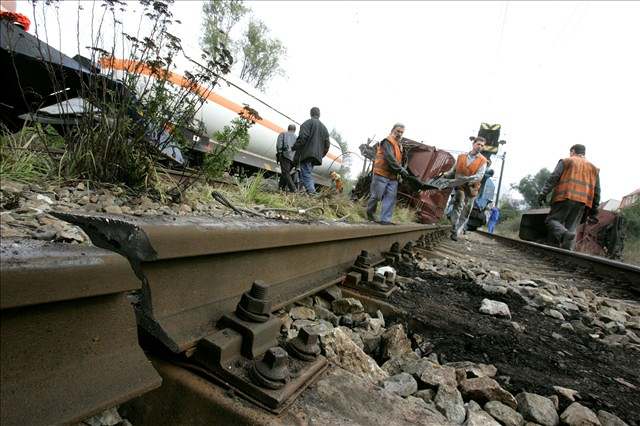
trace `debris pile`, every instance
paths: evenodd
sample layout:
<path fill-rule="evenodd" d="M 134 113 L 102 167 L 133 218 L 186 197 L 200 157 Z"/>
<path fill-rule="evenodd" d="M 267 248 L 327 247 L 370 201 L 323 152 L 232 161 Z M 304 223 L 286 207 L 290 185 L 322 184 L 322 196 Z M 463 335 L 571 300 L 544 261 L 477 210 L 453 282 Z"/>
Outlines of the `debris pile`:
<path fill-rule="evenodd" d="M 596 413 L 577 402 L 579 394 L 574 390 L 558 386 L 554 388 L 556 395 L 546 396 L 524 392 L 514 395 L 502 387 L 496 379 L 499 370 L 493 365 L 468 361 L 444 362 L 438 354 L 432 351 L 433 345 L 418 334 L 408 334 L 402 323 L 388 324 L 382 312 L 368 313 L 359 300 L 343 296 L 339 287 L 334 286 L 313 297 L 308 297 L 278 312 L 282 320 L 281 339 L 288 340 L 294 338 L 302 328 L 319 336 L 322 352 L 333 364 L 346 371 L 345 377 L 356 377 L 377 386 L 381 392 L 387 392 L 418 404 L 432 414 L 431 420 L 441 424 L 488 425 L 515 425 L 535 424 L 556 426 L 561 420 L 567 425 L 590 424 L 599 425 L 626 424 L 612 414 L 604 411 Z M 503 285 L 499 275 L 485 274 L 496 285 Z M 560 400 L 570 404 L 566 409 L 560 410 Z M 437 265 L 429 265 L 436 270 Z"/>

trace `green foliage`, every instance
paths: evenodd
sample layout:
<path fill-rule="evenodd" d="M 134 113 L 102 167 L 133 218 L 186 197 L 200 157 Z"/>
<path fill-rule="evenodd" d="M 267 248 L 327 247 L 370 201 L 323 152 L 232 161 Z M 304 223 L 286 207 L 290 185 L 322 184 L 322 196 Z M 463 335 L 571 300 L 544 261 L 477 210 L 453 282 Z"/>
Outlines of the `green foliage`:
<path fill-rule="evenodd" d="M 624 245 L 623 256 L 624 262 L 640 266 L 640 238 L 630 239 L 625 241 Z"/>
<path fill-rule="evenodd" d="M 522 214 L 523 213 L 519 212 L 514 215 L 503 221 L 501 220 L 499 224 L 495 229 L 495 233 L 512 238 L 518 238 L 520 225 Z"/>
<path fill-rule="evenodd" d="M 42 180 L 52 175 L 55 169 L 52 159 L 46 151 L 41 141 L 43 133 L 34 128 L 24 127 L 20 132 L 12 134 L 5 129 L 3 129 L 0 135 L 0 178 L 26 183 L 34 182 Z"/>
<path fill-rule="evenodd" d="M 284 71 L 280 66 L 281 59 L 286 53 L 286 49 L 279 39 L 269 37 L 269 30 L 263 22 L 258 20 L 252 19 L 249 23 L 240 41 L 241 49 L 243 54 L 240 78 L 261 90 L 265 88 L 268 81 L 276 75 L 283 75 Z"/>
<path fill-rule="evenodd" d="M 633 240 L 640 240 L 640 199 L 631 205 L 625 208 L 620 210 L 620 214 L 623 216 L 625 225 L 625 233 L 628 239 Z"/>
<path fill-rule="evenodd" d="M 245 105 L 245 107 L 236 119 L 232 120 L 230 125 L 224 126 L 222 130 L 215 133 L 213 138 L 216 144 L 214 151 L 205 157 L 203 168 L 204 174 L 209 178 L 216 178 L 222 176 L 223 172 L 228 169 L 233 162 L 234 157 L 239 150 L 246 148 L 250 140 L 248 132 L 250 128 L 260 117 L 256 111 Z"/>
<path fill-rule="evenodd" d="M 170 144 L 184 142 L 180 133 L 173 130 L 192 127 L 195 115 L 217 82 L 218 76 L 229 72 L 232 61 L 231 53 L 220 42 L 213 54 L 205 52 L 196 61 L 185 54 L 180 39 L 171 33 L 172 24 L 178 23 L 170 9 L 174 0 L 138 0 L 142 9 L 136 34 L 124 32 L 122 25 L 123 16 L 129 14 L 133 3 L 114 0 L 102 0 L 101 11 L 91 15 L 90 22 L 79 22 L 78 27 L 89 29 L 92 40 L 102 45 L 90 47 L 92 63 L 102 62 L 102 78 L 85 79 L 79 93 L 84 100 L 83 113 L 65 136 L 67 148 L 60 162 L 60 173 L 65 177 L 86 179 L 103 182 L 123 183 L 132 188 L 142 188 L 156 183 L 155 162 L 163 156 L 159 153 Z M 52 67 L 50 77 L 58 91 L 57 102 L 65 101 L 64 81 L 59 78 L 59 71 Z M 183 78 L 178 78 L 175 73 L 178 62 L 189 64 Z M 109 66 L 113 58 L 123 59 L 122 63 Z M 41 8 L 52 7 L 53 3 L 44 1 Z M 104 46 L 104 40 L 111 40 L 111 46 Z"/>
<path fill-rule="evenodd" d="M 210 0 L 203 3 L 202 12 L 204 16 L 201 41 L 201 46 L 213 53 L 221 46 L 227 46 L 235 52 L 237 48 L 236 43 L 230 39 L 229 33 L 232 29 L 248 12 L 249 8 L 245 6 L 241 0 Z"/>
<path fill-rule="evenodd" d="M 521 193 L 528 207 L 538 207 L 538 198 L 543 188 L 545 183 L 551 174 L 550 170 L 543 168 L 534 175 L 528 175 L 522 178 L 518 184 L 511 184 L 512 189 L 515 189 Z"/>
<path fill-rule="evenodd" d="M 242 0 L 208 0 L 203 5 L 202 11 L 203 17 L 201 45 L 204 49 L 212 53 L 218 51 L 221 45 L 228 46 L 234 52 L 234 56 L 241 57 L 240 78 L 259 89 L 264 90 L 268 82 L 277 75 L 285 75 L 280 63 L 287 50 L 280 40 L 269 36 L 269 30 L 263 22 L 254 18 L 250 19 L 240 38 L 236 40 L 232 39 L 230 35 L 231 30 L 250 12 L 250 8 L 246 6 Z"/>
<path fill-rule="evenodd" d="M 521 213 L 515 201 L 509 198 L 501 198 L 499 206 L 500 212 L 500 216 L 499 223 L 506 222 L 521 215 Z"/>
<path fill-rule="evenodd" d="M 264 198 L 261 195 L 261 191 L 264 180 L 264 177 L 262 173 L 258 173 L 254 175 L 241 181 L 237 181 L 238 187 L 240 193 L 241 199 L 244 204 L 249 204 L 257 202 L 259 198 Z"/>

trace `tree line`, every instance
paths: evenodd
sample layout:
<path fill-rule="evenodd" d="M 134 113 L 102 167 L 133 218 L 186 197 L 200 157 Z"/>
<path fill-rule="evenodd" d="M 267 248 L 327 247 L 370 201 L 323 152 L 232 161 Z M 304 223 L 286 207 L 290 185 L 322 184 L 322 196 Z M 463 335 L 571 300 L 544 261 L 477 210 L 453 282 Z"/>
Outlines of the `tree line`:
<path fill-rule="evenodd" d="M 286 48 L 280 39 L 271 36 L 270 31 L 266 24 L 251 14 L 251 9 L 241 0 L 209 0 L 204 3 L 202 8 L 203 20 L 202 25 L 201 48 L 215 54 L 218 49 L 228 48 L 236 59 L 234 69 L 242 80 L 261 90 L 265 89 L 267 85 L 274 77 L 286 75 L 280 63 L 286 54 Z M 231 38 L 231 31 L 246 17 L 248 21 L 239 38 Z"/>

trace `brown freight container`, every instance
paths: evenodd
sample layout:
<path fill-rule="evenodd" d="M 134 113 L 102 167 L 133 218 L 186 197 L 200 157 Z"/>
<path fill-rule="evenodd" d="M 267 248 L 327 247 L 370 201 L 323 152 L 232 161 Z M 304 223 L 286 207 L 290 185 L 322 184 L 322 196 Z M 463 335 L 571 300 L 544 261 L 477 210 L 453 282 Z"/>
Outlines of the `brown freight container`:
<path fill-rule="evenodd" d="M 455 159 L 449 152 L 411 140 L 404 138 L 403 143 L 407 159 L 407 167 L 409 171 L 423 182 L 451 169 L 455 163 Z M 400 196 L 407 200 L 411 206 L 415 207 L 417 211 L 417 216 L 421 223 L 429 224 L 436 223 L 443 215 L 452 189 L 440 190 L 429 190 L 417 192 L 407 184 L 402 184 L 399 189 Z"/>

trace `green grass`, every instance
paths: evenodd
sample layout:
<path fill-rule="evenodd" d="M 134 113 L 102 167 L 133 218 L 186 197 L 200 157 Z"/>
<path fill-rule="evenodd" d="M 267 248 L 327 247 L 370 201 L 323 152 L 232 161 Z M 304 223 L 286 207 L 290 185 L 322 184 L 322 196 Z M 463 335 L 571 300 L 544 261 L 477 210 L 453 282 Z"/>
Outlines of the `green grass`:
<path fill-rule="evenodd" d="M 517 239 L 519 238 L 519 231 L 521 216 L 521 214 L 518 215 L 497 224 L 494 231 L 496 234 L 507 237 Z"/>
<path fill-rule="evenodd" d="M 266 179 L 263 175 L 259 174 L 245 179 L 236 179 L 236 185 L 213 185 L 205 183 L 197 183 L 186 191 L 185 200 L 190 203 L 198 202 L 205 203 L 213 203 L 211 192 L 215 190 L 221 193 L 236 207 L 256 210 L 265 209 L 283 209 L 288 211 L 274 211 L 273 214 L 281 214 L 290 218 L 336 220 L 352 223 L 358 223 L 367 222 L 365 211 L 366 205 L 366 199 L 353 201 L 345 194 L 337 194 L 330 191 L 320 191 L 317 196 L 310 196 L 305 193 L 286 193 L 277 190 L 277 182 L 273 179 Z M 394 223 L 410 223 L 415 222 L 415 210 L 401 206 L 396 206 L 393 218 Z M 305 214 L 300 214 L 299 210 L 309 211 Z"/>
<path fill-rule="evenodd" d="M 48 154 L 44 151 L 44 144 L 40 141 L 41 134 L 33 129 L 24 127 L 20 132 L 11 134 L 5 130 L 0 135 L 0 177 L 4 179 L 12 180 L 24 183 L 30 183 L 44 180 L 54 174 L 55 168 L 52 160 Z"/>
<path fill-rule="evenodd" d="M 625 242 L 623 253 L 623 258 L 625 263 L 633 264 L 640 266 L 640 238 L 628 238 Z"/>

